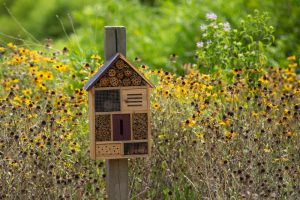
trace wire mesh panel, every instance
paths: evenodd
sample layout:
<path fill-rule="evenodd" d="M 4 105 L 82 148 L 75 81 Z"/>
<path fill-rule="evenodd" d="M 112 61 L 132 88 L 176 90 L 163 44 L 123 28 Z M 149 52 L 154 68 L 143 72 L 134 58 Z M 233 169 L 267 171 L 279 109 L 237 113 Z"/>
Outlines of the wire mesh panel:
<path fill-rule="evenodd" d="M 110 141 L 111 139 L 111 120 L 110 115 L 96 115 L 95 118 L 95 129 L 96 141 Z"/>
<path fill-rule="evenodd" d="M 132 115 L 133 123 L 133 138 L 134 140 L 138 140 L 147 139 L 148 129 L 148 117 L 147 113 L 135 113 Z"/>
<path fill-rule="evenodd" d="M 95 108 L 96 112 L 105 112 L 120 111 L 120 91 L 118 90 L 99 90 L 95 91 Z"/>

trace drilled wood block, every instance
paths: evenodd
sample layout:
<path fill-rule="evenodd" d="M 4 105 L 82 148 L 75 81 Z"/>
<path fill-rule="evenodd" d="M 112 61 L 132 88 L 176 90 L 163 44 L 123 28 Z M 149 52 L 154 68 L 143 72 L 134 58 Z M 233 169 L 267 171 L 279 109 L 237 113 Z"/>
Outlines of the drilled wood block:
<path fill-rule="evenodd" d="M 114 143 L 110 144 L 97 144 L 96 147 L 96 156 L 112 156 L 121 155 L 121 144 L 119 143 Z"/>
<path fill-rule="evenodd" d="M 147 139 L 148 133 L 148 117 L 147 113 L 135 113 L 132 115 L 133 125 L 132 123 L 133 134 L 133 138 L 134 140 L 138 140 Z"/>
<path fill-rule="evenodd" d="M 111 141 L 111 122 L 110 115 L 96 115 L 95 118 L 95 125 L 96 141 Z"/>

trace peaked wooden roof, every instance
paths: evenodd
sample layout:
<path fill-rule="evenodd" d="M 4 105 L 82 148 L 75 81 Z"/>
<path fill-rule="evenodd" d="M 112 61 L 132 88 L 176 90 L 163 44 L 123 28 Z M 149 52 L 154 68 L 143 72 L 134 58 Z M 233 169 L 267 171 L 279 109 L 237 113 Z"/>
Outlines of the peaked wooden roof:
<path fill-rule="evenodd" d="M 152 88 L 156 87 L 140 73 L 132 64 L 128 62 L 124 55 L 120 53 L 116 53 L 116 54 L 104 63 L 103 65 L 92 78 L 90 78 L 88 82 L 84 85 L 83 89 L 88 90 L 97 82 L 100 78 L 108 69 L 109 68 L 116 62 L 119 58 L 125 61 L 136 73 L 142 77 L 151 88 Z"/>

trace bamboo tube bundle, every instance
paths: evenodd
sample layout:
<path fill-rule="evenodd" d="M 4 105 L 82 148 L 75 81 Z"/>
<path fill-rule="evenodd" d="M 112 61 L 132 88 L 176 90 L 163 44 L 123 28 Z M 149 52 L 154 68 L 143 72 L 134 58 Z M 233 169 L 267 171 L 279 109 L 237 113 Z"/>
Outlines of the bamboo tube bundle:
<path fill-rule="evenodd" d="M 110 77 L 110 83 L 112 87 L 116 87 L 119 86 L 120 83 L 118 78 L 116 77 Z"/>
<path fill-rule="evenodd" d="M 132 76 L 132 70 L 131 69 L 127 69 L 124 71 L 124 75 L 129 78 L 130 77 Z"/>
<path fill-rule="evenodd" d="M 116 76 L 116 72 L 117 73 L 115 69 L 111 69 L 108 71 L 108 75 L 111 77 L 112 77 Z"/>
<path fill-rule="evenodd" d="M 110 85 L 110 81 L 108 77 L 102 77 L 99 82 L 100 82 L 100 87 L 108 87 Z"/>
<path fill-rule="evenodd" d="M 128 78 L 124 78 L 122 81 L 123 85 L 126 86 L 130 86 L 131 84 L 131 80 Z"/>
<path fill-rule="evenodd" d="M 118 69 L 120 70 L 124 68 L 125 64 L 123 60 L 119 59 L 116 63 L 117 70 Z"/>
<path fill-rule="evenodd" d="M 124 78 L 124 73 L 122 71 L 117 73 L 117 78 L 121 80 Z"/>
<path fill-rule="evenodd" d="M 132 81 L 132 85 L 136 86 L 140 86 L 142 82 L 142 78 L 139 76 L 137 75 L 133 77 L 132 76 L 131 83 Z"/>

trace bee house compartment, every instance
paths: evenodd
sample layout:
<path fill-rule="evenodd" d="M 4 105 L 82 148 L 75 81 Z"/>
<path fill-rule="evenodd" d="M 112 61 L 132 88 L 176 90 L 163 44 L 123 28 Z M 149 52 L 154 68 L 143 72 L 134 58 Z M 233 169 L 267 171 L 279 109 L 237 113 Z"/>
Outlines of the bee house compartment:
<path fill-rule="evenodd" d="M 107 112 L 120 111 L 120 91 L 118 90 L 96 90 L 95 93 L 95 111 L 98 112 Z"/>
<path fill-rule="evenodd" d="M 130 140 L 131 138 L 130 114 L 114 114 L 113 116 L 112 114 L 113 124 L 113 140 L 115 141 Z"/>
<path fill-rule="evenodd" d="M 96 156 L 112 156 L 121 155 L 121 144 L 117 143 L 113 144 L 97 144 L 96 147 Z"/>
<path fill-rule="evenodd" d="M 96 141 L 111 141 L 111 120 L 110 115 L 96 115 L 95 118 L 95 133 Z"/>
<path fill-rule="evenodd" d="M 132 120 L 133 138 L 134 140 L 138 140 L 147 139 L 148 133 L 148 114 L 146 113 L 136 113 L 132 114 Z"/>
<path fill-rule="evenodd" d="M 136 143 L 124 143 L 124 155 L 132 155 L 147 154 L 148 152 L 148 143 L 146 142 L 140 142 Z"/>

